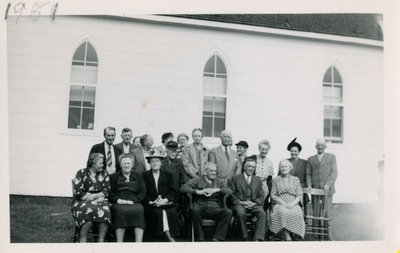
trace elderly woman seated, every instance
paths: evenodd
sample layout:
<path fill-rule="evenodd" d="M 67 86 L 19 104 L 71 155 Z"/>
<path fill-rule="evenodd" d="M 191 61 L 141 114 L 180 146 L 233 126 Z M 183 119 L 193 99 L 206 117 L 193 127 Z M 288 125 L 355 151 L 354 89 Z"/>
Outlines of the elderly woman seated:
<path fill-rule="evenodd" d="M 165 237 L 168 241 L 173 242 L 175 241 L 173 237 L 181 235 L 180 234 L 178 218 L 176 207 L 176 190 L 172 175 L 167 171 L 161 168 L 161 161 L 165 158 L 157 152 L 152 155 L 145 157 L 150 165 L 151 169 L 143 173 L 143 177 L 146 187 L 146 191 L 147 195 L 144 202 L 145 206 L 146 234 L 145 238 L 153 241 L 157 241 L 163 237 Z"/>
<path fill-rule="evenodd" d="M 117 242 L 123 242 L 126 228 L 130 227 L 134 228 L 136 242 L 142 242 L 145 225 L 144 214 L 144 209 L 142 203 L 146 195 L 146 188 L 141 174 L 132 171 L 133 163 L 133 156 L 130 154 L 124 154 L 119 157 L 119 159 L 121 170 L 110 176 L 111 189 L 109 197 L 110 201 L 112 204 L 112 225 L 115 230 Z"/>
<path fill-rule="evenodd" d="M 303 194 L 299 178 L 291 175 L 289 173 L 292 168 L 292 163 L 287 160 L 282 160 L 279 164 L 279 171 L 280 175 L 276 177 L 272 180 L 271 198 L 275 203 L 271 216 L 271 224 L 270 228 L 272 232 L 276 234 L 283 231 L 286 241 L 296 240 L 304 238 L 305 230 L 305 224 L 302 210 L 299 204 L 303 196 Z"/>
<path fill-rule="evenodd" d="M 110 203 L 106 200 L 109 193 L 110 187 L 109 177 L 107 171 L 103 169 L 103 162 L 104 156 L 99 153 L 91 153 L 87 163 L 87 168 L 81 169 L 78 171 L 73 181 L 73 197 L 71 211 L 76 223 L 80 228 L 79 238 L 80 242 L 86 242 L 88 231 L 93 223 L 94 222 L 99 223 L 99 230 L 98 241 L 103 242 L 108 229 L 108 225 L 111 221 Z"/>

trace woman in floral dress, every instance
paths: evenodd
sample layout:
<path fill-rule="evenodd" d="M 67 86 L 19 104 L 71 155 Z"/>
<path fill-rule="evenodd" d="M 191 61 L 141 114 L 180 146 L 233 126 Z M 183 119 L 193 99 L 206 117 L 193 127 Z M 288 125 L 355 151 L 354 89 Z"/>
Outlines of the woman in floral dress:
<path fill-rule="evenodd" d="M 289 172 L 292 168 L 292 163 L 287 160 L 282 160 L 279 164 L 279 169 L 280 175 L 276 177 L 272 180 L 271 198 L 275 203 L 271 216 L 271 223 L 270 230 L 276 234 L 283 231 L 286 240 L 289 241 L 293 239 L 297 239 L 304 238 L 305 230 L 305 224 L 302 210 L 299 204 L 303 196 L 303 194 L 299 178 L 296 177 L 289 174 Z"/>
<path fill-rule="evenodd" d="M 103 169 L 103 162 L 104 156 L 99 153 L 91 153 L 87 163 L 87 167 L 78 171 L 74 179 L 73 186 L 73 197 L 71 211 L 76 223 L 80 228 L 80 233 L 79 238 L 80 242 L 86 242 L 87 233 L 94 221 L 99 224 L 99 230 L 98 241 L 103 243 L 108 228 L 108 224 L 111 223 L 111 214 L 110 205 L 107 199 L 110 189 L 109 177 L 107 171 Z"/>

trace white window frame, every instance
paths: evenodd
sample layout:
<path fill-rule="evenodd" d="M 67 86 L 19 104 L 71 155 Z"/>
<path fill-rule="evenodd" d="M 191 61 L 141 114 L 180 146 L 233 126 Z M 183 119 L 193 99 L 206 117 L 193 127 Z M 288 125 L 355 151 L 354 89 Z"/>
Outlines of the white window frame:
<path fill-rule="evenodd" d="M 203 126 L 204 110 L 204 98 L 207 97 L 213 97 L 214 99 L 213 108 L 213 112 L 212 121 L 213 123 L 211 127 L 212 131 L 212 136 L 208 136 L 204 135 L 204 138 L 209 139 L 214 139 L 219 138 L 219 136 L 215 136 L 214 129 L 214 119 L 217 118 L 221 118 L 223 117 L 215 116 L 215 99 L 216 97 L 221 98 L 225 98 L 225 129 L 227 128 L 227 124 L 228 98 L 228 89 L 229 85 L 228 80 L 228 69 L 226 63 L 224 59 L 219 53 L 215 52 L 213 54 L 209 55 L 205 63 L 202 67 L 202 84 L 201 88 L 202 90 L 201 105 L 202 110 L 201 111 L 201 127 Z M 226 90 L 225 94 L 221 94 L 211 93 L 204 92 L 204 75 L 206 74 L 213 75 L 214 79 L 214 85 L 216 80 L 217 75 L 224 76 L 226 80 Z M 217 57 L 219 57 L 224 65 L 226 72 L 226 74 L 221 74 L 216 72 L 217 64 Z M 214 57 L 214 72 L 205 72 L 204 69 L 210 58 Z"/>
<path fill-rule="evenodd" d="M 65 106 L 63 110 L 65 113 L 64 119 L 62 122 L 61 130 L 60 134 L 64 135 L 83 136 L 90 136 L 97 137 L 101 135 L 99 131 L 103 129 L 99 127 L 98 110 L 99 112 L 99 88 L 100 78 L 101 69 L 99 49 L 92 39 L 86 36 L 75 42 L 71 53 L 67 60 L 67 65 L 69 65 L 65 68 L 70 70 L 66 74 L 65 81 L 66 79 L 66 93 Z M 70 91 L 72 85 L 78 86 L 91 87 L 95 87 L 95 91 L 94 124 L 94 129 L 82 129 L 68 128 L 70 101 Z M 84 42 L 90 43 L 94 49 L 96 53 L 97 57 L 97 81 L 95 84 L 72 82 L 71 79 L 73 57 L 76 51 L 82 43 L 86 43 Z M 91 60 L 89 63 L 93 63 Z"/>
<path fill-rule="evenodd" d="M 321 120 L 323 121 L 322 128 L 322 134 L 325 140 L 328 142 L 336 144 L 343 144 L 344 142 L 344 107 L 345 109 L 344 102 L 344 85 L 343 76 L 337 67 L 333 64 L 328 67 L 328 69 L 324 72 L 323 76 L 322 85 L 322 115 L 323 119 Z M 333 137 L 332 134 L 332 120 L 335 119 L 340 119 L 338 118 L 333 118 L 331 114 L 330 119 L 330 136 L 325 136 L 325 119 L 329 119 L 325 117 L 325 106 L 337 107 L 341 108 L 342 111 L 341 116 L 341 137 Z M 329 87 L 340 86 L 341 88 L 341 102 L 337 102 L 327 101 L 324 100 L 324 87 L 327 85 L 331 86 Z M 333 69 L 334 69 L 338 72 L 342 82 L 340 83 L 335 83 L 334 77 L 334 73 Z M 325 82 L 324 79 L 325 75 L 327 71 L 331 71 L 331 78 L 332 82 Z"/>

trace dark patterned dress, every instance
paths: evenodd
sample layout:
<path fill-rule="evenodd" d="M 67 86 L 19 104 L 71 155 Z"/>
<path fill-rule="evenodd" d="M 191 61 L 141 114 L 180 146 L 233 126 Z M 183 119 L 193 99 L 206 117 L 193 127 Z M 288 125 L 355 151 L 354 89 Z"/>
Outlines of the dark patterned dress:
<path fill-rule="evenodd" d="M 304 238 L 305 230 L 305 224 L 301 207 L 297 205 L 290 209 L 283 206 L 279 204 L 275 204 L 272 211 L 271 216 L 271 224 L 270 228 L 273 233 L 279 233 L 283 228 Z M 300 180 L 296 177 L 288 174 L 286 180 L 280 176 L 278 176 L 272 180 L 271 198 L 275 201 L 279 198 L 285 202 L 289 203 L 293 201 L 298 197 L 302 197 L 303 193 L 300 184 Z"/>
<path fill-rule="evenodd" d="M 107 171 L 103 170 L 97 173 L 93 181 L 90 177 L 90 172 L 89 168 L 85 168 L 78 171 L 74 179 L 73 184 L 73 197 L 71 209 L 73 218 L 75 219 L 77 225 L 81 226 L 87 221 L 111 223 L 111 212 L 110 205 L 107 199 L 110 190 L 110 186 L 109 177 Z M 103 192 L 105 195 L 105 200 L 101 201 L 82 201 L 81 199 L 87 192 L 92 193 L 96 193 Z"/>

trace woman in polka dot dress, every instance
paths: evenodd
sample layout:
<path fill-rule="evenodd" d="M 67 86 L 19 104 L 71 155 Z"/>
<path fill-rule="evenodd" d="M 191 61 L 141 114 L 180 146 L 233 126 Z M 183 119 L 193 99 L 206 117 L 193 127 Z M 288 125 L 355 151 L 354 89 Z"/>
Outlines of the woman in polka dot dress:
<path fill-rule="evenodd" d="M 271 224 L 270 228 L 272 232 L 276 234 L 283 231 L 286 240 L 289 241 L 295 239 L 304 238 L 305 230 L 305 224 L 302 210 L 299 203 L 303 195 L 302 189 L 298 178 L 289 174 L 289 172 L 292 168 L 292 164 L 287 160 L 282 160 L 279 164 L 280 175 L 274 178 L 272 181 L 271 197 L 275 204 L 271 216 Z"/>

